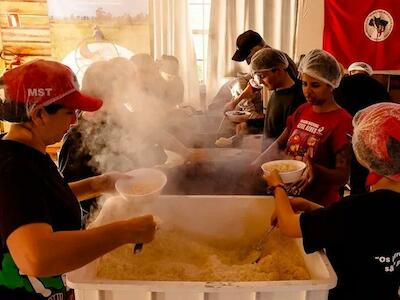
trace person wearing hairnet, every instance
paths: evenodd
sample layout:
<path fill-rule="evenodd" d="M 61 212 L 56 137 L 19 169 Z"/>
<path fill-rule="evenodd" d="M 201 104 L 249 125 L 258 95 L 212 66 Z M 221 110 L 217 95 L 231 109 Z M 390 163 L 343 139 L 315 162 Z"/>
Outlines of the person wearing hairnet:
<path fill-rule="evenodd" d="M 348 68 L 350 75 L 346 76 L 342 79 L 338 88 L 334 90 L 334 94 L 335 100 L 340 106 L 346 110 L 353 116 L 362 109 L 374 104 L 381 102 L 388 102 L 390 98 L 386 89 L 379 81 L 372 77 L 373 71 L 372 67 L 368 64 L 364 62 L 356 62 L 351 64 Z M 365 181 L 368 174 L 368 170 L 361 166 L 352 155 L 350 181 L 350 193 L 354 194 L 366 192 L 366 188 Z"/>
<path fill-rule="evenodd" d="M 373 72 L 373 71 L 372 67 L 368 64 L 364 62 L 355 62 L 349 65 L 351 66 L 348 67 L 348 71 L 350 75 L 353 75 L 361 73 L 366 74 L 369 76 L 372 76 Z"/>
<path fill-rule="evenodd" d="M 339 200 L 339 189 L 348 181 L 351 148 L 348 136 L 352 133 L 351 117 L 345 110 L 338 106 L 334 100 L 333 91 L 339 84 L 341 78 L 340 67 L 335 58 L 325 51 L 317 49 L 309 52 L 302 61 L 299 67 L 302 83 L 303 92 L 307 102 L 301 106 L 288 118 L 286 128 L 278 139 L 251 164 L 252 169 L 259 168 L 264 162 L 278 158 L 275 153 L 283 150 L 289 158 L 303 161 L 307 163 L 307 167 L 300 180 L 288 188 L 292 194 L 305 196 L 311 200 L 323 205 L 328 205 Z"/>
<path fill-rule="evenodd" d="M 93 229 L 81 231 L 81 213 L 78 200 L 83 200 L 107 192 L 113 192 L 115 181 L 119 178 L 128 176 L 120 173 L 108 173 L 68 184 L 62 177 L 54 163 L 46 152 L 46 147 L 60 140 L 69 129 L 77 120 L 77 111 L 97 111 L 102 105 L 102 100 L 81 93 L 77 88 L 73 72 L 66 66 L 57 62 L 41 60 L 35 60 L 6 72 L 3 76 L 4 99 L 0 100 L 0 118 L 12 122 L 9 132 L 0 138 L 0 234 L 1 238 L 0 255 L 1 264 L 0 273 L 0 299 L 36 300 L 43 299 L 67 299 L 66 288 L 62 278 L 62 274 L 80 267 L 121 245 L 129 243 L 148 243 L 154 238 L 155 223 L 151 215 L 144 216 L 113 223 Z"/>
<path fill-rule="evenodd" d="M 390 103 L 379 103 L 364 109 L 357 113 L 353 120 L 354 130 L 352 141 L 354 151 L 358 161 L 370 171 L 368 181 L 371 187 L 371 192 L 357 195 L 351 195 L 325 209 L 320 206 L 303 198 L 295 198 L 289 199 L 281 181 L 279 174 L 275 171 L 263 178 L 274 191 L 276 209 L 271 223 L 278 223 L 279 229 L 284 235 L 292 237 L 302 237 L 304 248 L 307 254 L 324 248 L 338 276 L 337 286 L 329 294 L 329 300 L 341 299 L 369 299 L 392 300 L 399 299 L 400 275 L 400 236 L 398 232 L 400 225 L 400 220 L 398 216 L 400 209 L 400 104 Z"/>
<path fill-rule="evenodd" d="M 270 97 L 266 108 L 266 112 L 264 122 L 264 133 L 263 149 L 265 149 L 277 138 L 281 135 L 286 126 L 286 120 L 305 100 L 302 90 L 301 81 L 297 79 L 293 80 L 288 72 L 289 62 L 285 53 L 279 50 L 270 48 L 266 48 L 258 51 L 253 57 L 251 61 L 251 67 L 254 80 L 259 84 L 263 85 L 271 91 Z"/>
<path fill-rule="evenodd" d="M 247 64 L 250 65 L 253 56 L 260 50 L 266 48 L 271 48 L 260 35 L 256 32 L 252 30 L 247 30 L 238 36 L 236 42 L 236 50 L 233 56 L 232 55 L 232 60 L 237 62 L 246 61 Z M 239 102 L 244 99 L 250 98 L 252 94 L 259 90 L 263 87 L 255 81 L 250 72 L 245 77 L 248 82 L 247 86 L 240 95 L 234 98 L 226 104 L 224 108 L 224 112 L 234 109 Z M 292 59 L 285 53 L 284 54 L 286 57 L 289 64 L 287 68 L 287 71 L 290 77 L 294 80 L 296 80 L 298 74 L 296 66 Z"/>

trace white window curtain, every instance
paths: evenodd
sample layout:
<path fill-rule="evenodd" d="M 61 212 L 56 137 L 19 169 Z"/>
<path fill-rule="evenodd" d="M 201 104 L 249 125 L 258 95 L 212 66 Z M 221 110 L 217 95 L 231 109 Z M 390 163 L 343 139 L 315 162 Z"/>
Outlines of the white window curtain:
<path fill-rule="evenodd" d="M 189 17 L 188 4 L 186 0 L 149 0 L 149 11 L 152 27 L 152 51 L 154 58 L 159 58 L 162 54 L 173 55 L 178 58 L 180 65 L 180 74 L 184 83 L 184 102 L 192 106 L 196 109 L 201 109 L 200 98 L 200 92 L 197 71 L 196 60 L 192 38 L 191 28 L 189 22 Z"/>
<path fill-rule="evenodd" d="M 211 11 L 209 31 L 208 54 L 206 89 L 208 102 L 215 96 L 218 91 L 219 87 L 223 84 L 227 77 L 234 77 L 240 72 L 248 72 L 249 68 L 245 62 L 239 63 L 231 60 L 232 56 L 236 49 L 236 40 L 237 36 L 247 30 L 251 29 L 259 33 L 270 46 L 286 52 L 289 56 L 293 56 L 294 49 L 297 7 L 297 0 L 213 0 L 211 3 Z"/>

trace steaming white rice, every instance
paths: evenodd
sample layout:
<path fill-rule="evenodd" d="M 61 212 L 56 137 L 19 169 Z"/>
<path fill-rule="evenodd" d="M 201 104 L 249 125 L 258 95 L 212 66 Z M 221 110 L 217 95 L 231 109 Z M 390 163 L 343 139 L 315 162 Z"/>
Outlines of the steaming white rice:
<path fill-rule="evenodd" d="M 245 249 L 238 247 L 237 249 L 214 247 L 204 242 L 194 241 L 181 233 L 172 231 L 159 233 L 153 242 L 144 246 L 141 254 L 133 255 L 133 245 L 125 245 L 101 257 L 97 262 L 97 276 L 104 279 L 121 280 L 204 281 L 257 281 L 280 280 L 304 280 L 310 277 L 298 248 L 293 240 L 282 237 L 278 232 L 273 232 L 265 246 L 265 255 L 258 264 L 244 263 L 243 253 L 250 253 L 251 248 Z"/>
<path fill-rule="evenodd" d="M 129 188 L 126 192 L 130 194 L 133 194 L 142 195 L 150 193 L 154 191 L 158 188 L 158 185 L 156 184 L 142 183 L 135 183 L 134 185 Z"/>
<path fill-rule="evenodd" d="M 276 164 L 265 166 L 265 168 L 267 171 L 272 172 L 273 170 L 277 170 L 279 172 L 290 172 L 295 171 L 299 169 L 299 167 L 295 165 L 282 163 L 278 163 Z"/>

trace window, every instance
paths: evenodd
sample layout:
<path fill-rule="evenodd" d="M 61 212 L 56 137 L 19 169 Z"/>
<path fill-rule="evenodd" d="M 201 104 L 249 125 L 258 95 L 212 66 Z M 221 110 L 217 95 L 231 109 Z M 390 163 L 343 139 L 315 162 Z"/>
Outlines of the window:
<path fill-rule="evenodd" d="M 198 72 L 198 76 L 200 83 L 204 83 L 206 78 L 207 59 L 208 41 L 208 35 L 210 15 L 211 0 L 188 0 L 189 8 L 189 13 L 192 32 L 193 41 L 196 55 L 197 68 Z"/>

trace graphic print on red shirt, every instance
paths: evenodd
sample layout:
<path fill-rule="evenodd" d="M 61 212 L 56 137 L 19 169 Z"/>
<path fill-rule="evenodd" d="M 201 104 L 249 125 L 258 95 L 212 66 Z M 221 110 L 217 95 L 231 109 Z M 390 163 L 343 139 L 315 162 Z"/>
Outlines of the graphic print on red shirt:
<path fill-rule="evenodd" d="M 288 142 L 287 154 L 294 159 L 299 160 L 305 160 L 306 156 L 313 158 L 315 153 L 318 151 L 318 146 L 322 136 L 323 136 L 325 127 L 317 123 L 307 120 L 301 119 L 294 130 L 289 139 Z"/>
<path fill-rule="evenodd" d="M 336 154 L 344 148 L 349 142 L 347 135 L 352 133 L 352 118 L 345 110 L 340 108 L 329 112 L 317 113 L 313 111 L 312 105 L 306 103 L 299 107 L 287 120 L 287 128 L 289 131 L 289 138 L 287 144 L 286 151 L 287 155 L 293 159 L 305 161 L 307 155 L 314 163 L 327 168 L 334 169 L 336 164 Z M 315 178 L 313 182 L 303 196 L 310 200 L 323 205 L 327 205 L 338 200 L 339 196 L 338 191 L 339 187 L 328 182 L 321 181 L 319 178 Z"/>

